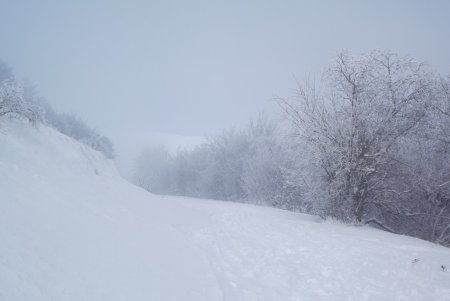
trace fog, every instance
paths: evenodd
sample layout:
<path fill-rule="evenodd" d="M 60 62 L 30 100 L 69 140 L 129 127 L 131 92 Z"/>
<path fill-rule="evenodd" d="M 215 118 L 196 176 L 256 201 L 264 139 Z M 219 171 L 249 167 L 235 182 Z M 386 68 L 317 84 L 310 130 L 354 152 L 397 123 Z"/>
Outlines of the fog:
<path fill-rule="evenodd" d="M 1 37 L 0 58 L 11 66 L 19 77 L 27 78 L 36 85 L 40 95 L 46 98 L 57 110 L 75 113 L 91 125 L 110 137 L 117 147 L 119 157 L 126 154 L 128 145 L 137 145 L 135 140 L 155 132 L 195 137 L 214 134 L 221 129 L 245 124 L 260 111 L 277 114 L 272 98 L 276 95 L 288 96 L 295 85 L 294 77 L 313 76 L 329 64 L 337 52 L 346 49 L 356 54 L 365 53 L 377 48 L 391 50 L 427 61 L 435 68 L 444 73 L 448 70 L 450 59 L 448 32 L 450 25 L 450 2 L 445 1 L 298 1 L 12 1 L 3 2 L 0 12 L 0 33 Z"/>
<path fill-rule="evenodd" d="M 450 300 L 450 13 L 450 0 L 341 0 L 203 1 L 161 0 L 9 0 L 0 5 L 0 299 L 5 300 L 308 300 Z"/>

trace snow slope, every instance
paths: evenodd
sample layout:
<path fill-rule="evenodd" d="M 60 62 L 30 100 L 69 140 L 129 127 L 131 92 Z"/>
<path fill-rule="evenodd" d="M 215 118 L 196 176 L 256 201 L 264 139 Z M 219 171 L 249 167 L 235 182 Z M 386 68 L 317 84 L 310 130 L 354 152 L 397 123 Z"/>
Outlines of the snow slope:
<path fill-rule="evenodd" d="M 0 300 L 181 300 L 185 301 L 246 300 L 450 300 L 450 250 L 418 239 L 394 235 L 368 228 L 355 228 L 331 222 L 320 222 L 316 217 L 267 208 L 233 203 L 152 195 L 124 181 L 118 174 L 113 164 L 98 153 L 44 126 L 33 128 L 17 120 L 0 120 Z M 444 272 L 441 265 L 449 267 Z"/>

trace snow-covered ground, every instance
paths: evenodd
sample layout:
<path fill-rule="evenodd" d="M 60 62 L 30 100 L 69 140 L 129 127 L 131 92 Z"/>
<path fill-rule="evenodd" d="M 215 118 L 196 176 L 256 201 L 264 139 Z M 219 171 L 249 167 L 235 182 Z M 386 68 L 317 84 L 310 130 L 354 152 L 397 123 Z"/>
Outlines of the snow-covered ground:
<path fill-rule="evenodd" d="M 450 250 L 421 240 L 391 234 L 369 228 L 355 228 L 332 222 L 322 222 L 315 217 L 262 207 L 224 202 L 152 195 L 124 181 L 118 174 L 112 162 L 105 159 L 98 153 L 44 126 L 35 129 L 17 120 L 0 120 L 0 300 L 109 300 L 178 300 L 183 301 L 246 300 L 450 300 Z"/>

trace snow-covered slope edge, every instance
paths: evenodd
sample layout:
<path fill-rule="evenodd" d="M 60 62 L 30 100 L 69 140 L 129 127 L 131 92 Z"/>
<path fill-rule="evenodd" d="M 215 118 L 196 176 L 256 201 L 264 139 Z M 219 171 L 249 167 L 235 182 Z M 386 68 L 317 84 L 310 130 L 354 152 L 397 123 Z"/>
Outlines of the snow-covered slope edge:
<path fill-rule="evenodd" d="M 16 120 L 6 120 L 0 124 L 0 300 L 215 300 L 220 292 L 203 254 L 194 247 L 187 245 L 182 234 L 165 220 L 172 209 L 159 206 L 154 197 L 124 181 L 119 177 L 111 161 L 106 159 L 99 153 L 45 126 L 35 128 Z"/>
<path fill-rule="evenodd" d="M 154 196 L 124 181 L 118 174 L 112 162 L 85 146 L 45 126 L 34 128 L 18 120 L 0 120 L 0 300 L 260 300 L 450 300 L 450 250 L 418 239 L 394 235 L 368 228 L 355 228 L 329 222 L 321 223 L 314 217 L 267 208 L 231 203 L 183 198 Z"/>

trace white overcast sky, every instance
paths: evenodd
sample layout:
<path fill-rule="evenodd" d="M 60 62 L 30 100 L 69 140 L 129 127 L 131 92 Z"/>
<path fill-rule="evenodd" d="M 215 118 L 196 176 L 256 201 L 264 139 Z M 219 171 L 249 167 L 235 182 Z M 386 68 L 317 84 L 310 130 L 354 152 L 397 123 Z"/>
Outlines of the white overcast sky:
<path fill-rule="evenodd" d="M 2 0 L 0 12 L 0 58 L 11 66 L 19 77 L 29 78 L 36 85 L 38 90 L 57 110 L 77 113 L 91 125 L 110 136 L 115 142 L 131 132 L 161 132 L 197 136 L 216 132 L 223 128 L 242 125 L 262 110 L 271 111 L 275 107 L 269 100 L 275 95 L 288 96 L 295 85 L 293 75 L 299 78 L 317 73 L 331 62 L 338 51 L 345 49 L 357 54 L 368 52 L 376 48 L 399 52 L 427 61 L 436 69 L 443 73 L 450 73 L 450 1 L 282 1 L 169 1 L 126 1 Z"/>

